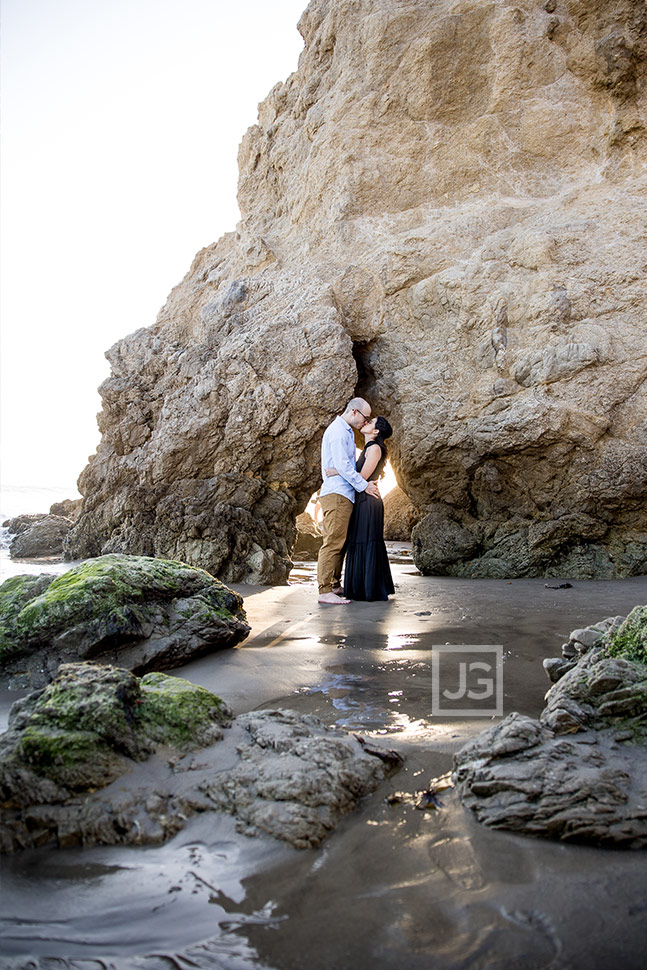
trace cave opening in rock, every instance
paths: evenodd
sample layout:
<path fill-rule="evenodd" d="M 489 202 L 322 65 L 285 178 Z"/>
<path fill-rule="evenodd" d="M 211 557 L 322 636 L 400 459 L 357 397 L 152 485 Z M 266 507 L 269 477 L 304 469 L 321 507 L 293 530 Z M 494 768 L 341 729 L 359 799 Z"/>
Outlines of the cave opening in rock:
<path fill-rule="evenodd" d="M 318 500 L 318 490 L 311 497 L 303 513 L 296 520 L 297 532 L 296 541 L 292 553 L 294 565 L 289 575 L 289 583 L 313 583 L 316 578 L 316 565 L 320 546 L 323 539 L 321 531 L 322 513 Z M 383 500 L 397 485 L 395 474 L 391 464 L 387 461 L 383 474 L 378 483 Z"/>
<path fill-rule="evenodd" d="M 371 395 L 371 389 L 374 387 L 376 375 L 370 361 L 370 357 L 371 341 L 353 341 L 352 348 L 352 352 L 357 368 L 357 381 L 355 389 L 355 394 L 370 401 Z"/>
<path fill-rule="evenodd" d="M 391 416 L 380 405 L 379 399 L 376 393 L 377 377 L 373 364 L 374 354 L 374 342 L 370 340 L 364 341 L 354 340 L 352 346 L 352 352 L 357 368 L 357 382 L 355 388 L 355 394 L 366 399 L 371 405 L 373 416 L 382 413 L 387 419 Z M 392 464 L 387 460 L 380 483 L 380 491 L 383 497 L 399 485 Z M 363 442 L 361 434 L 356 433 L 356 441 L 361 449 Z"/>
<path fill-rule="evenodd" d="M 389 460 L 387 460 L 384 469 L 383 475 L 379 482 L 380 493 L 383 498 L 398 485 L 395 472 Z"/>
<path fill-rule="evenodd" d="M 316 560 L 318 547 L 322 540 L 321 533 L 322 513 L 318 498 L 318 490 L 311 495 L 302 516 L 297 518 L 297 538 L 292 557 L 299 563 L 305 560 Z M 372 360 L 374 354 L 373 341 L 353 341 L 352 348 L 353 357 L 357 370 L 357 380 L 354 391 L 355 396 L 364 397 L 371 405 L 373 414 L 380 413 L 376 392 L 377 379 Z M 398 485 L 393 465 L 387 461 L 379 482 L 380 492 L 383 498 Z M 302 565 L 298 564 L 290 575 L 290 581 L 295 582 L 307 580 L 309 573 L 303 571 Z M 355 431 L 356 459 L 364 445 L 363 435 Z"/>

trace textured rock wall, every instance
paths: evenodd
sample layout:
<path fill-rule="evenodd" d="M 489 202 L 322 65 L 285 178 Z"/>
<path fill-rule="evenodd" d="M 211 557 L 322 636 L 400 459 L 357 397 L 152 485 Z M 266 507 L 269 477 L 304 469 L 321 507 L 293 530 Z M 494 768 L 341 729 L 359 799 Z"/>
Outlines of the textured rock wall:
<path fill-rule="evenodd" d="M 421 570 L 478 576 L 568 573 L 572 576 L 621 575 L 647 571 L 647 330 L 646 123 L 647 10 L 643 0 L 312 0 L 298 25 L 306 43 L 296 72 L 270 92 L 239 148 L 240 226 L 198 256 L 151 328 L 139 331 L 111 348 L 112 376 L 102 385 L 101 447 L 79 480 L 85 507 L 68 543 L 69 556 L 117 550 L 185 559 L 230 580 L 284 580 L 294 537 L 294 520 L 319 482 L 318 446 L 322 429 L 357 388 L 395 426 L 391 456 L 401 486 L 423 518 L 414 534 L 414 555 Z"/>

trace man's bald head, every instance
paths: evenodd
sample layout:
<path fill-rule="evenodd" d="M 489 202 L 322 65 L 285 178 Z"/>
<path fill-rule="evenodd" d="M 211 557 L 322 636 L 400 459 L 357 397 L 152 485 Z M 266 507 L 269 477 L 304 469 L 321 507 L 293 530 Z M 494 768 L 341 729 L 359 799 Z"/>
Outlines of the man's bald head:
<path fill-rule="evenodd" d="M 371 418 L 371 408 L 367 401 L 359 396 L 350 400 L 342 416 L 342 417 L 350 426 L 359 431 Z"/>

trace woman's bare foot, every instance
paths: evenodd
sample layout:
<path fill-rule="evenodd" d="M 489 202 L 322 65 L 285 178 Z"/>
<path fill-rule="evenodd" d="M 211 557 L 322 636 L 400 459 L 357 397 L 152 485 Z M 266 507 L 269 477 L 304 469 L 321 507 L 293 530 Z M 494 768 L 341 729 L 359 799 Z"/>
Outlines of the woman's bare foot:
<path fill-rule="evenodd" d="M 346 605 L 350 603 L 350 600 L 333 592 L 332 592 L 319 595 L 318 600 L 319 603 L 334 605 Z"/>
<path fill-rule="evenodd" d="M 340 586 L 333 588 L 332 592 L 337 595 L 339 596 L 343 596 L 343 588 Z"/>

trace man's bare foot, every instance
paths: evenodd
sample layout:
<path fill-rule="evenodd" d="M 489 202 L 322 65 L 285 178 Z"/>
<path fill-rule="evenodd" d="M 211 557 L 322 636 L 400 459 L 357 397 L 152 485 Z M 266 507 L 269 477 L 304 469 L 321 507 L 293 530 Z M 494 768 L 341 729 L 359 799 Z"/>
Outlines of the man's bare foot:
<path fill-rule="evenodd" d="M 350 600 L 333 592 L 332 592 L 319 595 L 318 600 L 319 603 L 333 605 L 346 605 L 350 603 Z"/>

